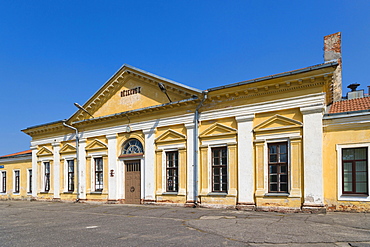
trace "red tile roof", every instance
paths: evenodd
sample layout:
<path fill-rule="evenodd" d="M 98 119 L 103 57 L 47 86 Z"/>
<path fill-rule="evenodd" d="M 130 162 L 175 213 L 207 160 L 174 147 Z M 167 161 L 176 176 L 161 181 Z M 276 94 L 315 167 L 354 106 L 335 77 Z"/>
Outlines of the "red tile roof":
<path fill-rule="evenodd" d="M 0 158 L 6 157 L 10 157 L 24 154 L 30 154 L 33 152 L 31 150 L 28 150 L 24 151 L 15 153 L 2 156 L 0 156 Z"/>
<path fill-rule="evenodd" d="M 359 98 L 347 100 L 337 101 L 339 102 L 334 102 L 331 106 L 329 112 L 328 111 L 329 114 L 338 113 L 348 112 L 366 110 L 370 110 L 370 97 L 362 97 L 364 98 Z"/>

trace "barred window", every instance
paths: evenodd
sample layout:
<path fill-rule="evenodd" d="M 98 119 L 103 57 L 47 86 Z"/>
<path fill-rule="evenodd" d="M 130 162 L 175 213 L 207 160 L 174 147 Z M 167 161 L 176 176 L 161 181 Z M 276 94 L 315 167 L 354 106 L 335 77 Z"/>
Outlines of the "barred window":
<path fill-rule="evenodd" d="M 216 148 L 212 148 L 212 192 L 227 192 L 228 182 L 227 165 L 228 161 L 227 154 L 227 147 L 218 147 Z"/>
<path fill-rule="evenodd" d="M 166 152 L 166 188 L 167 192 L 177 192 L 178 190 L 178 151 L 173 151 L 171 152 Z"/>
<path fill-rule="evenodd" d="M 50 190 L 50 163 L 48 162 L 44 162 L 44 191 L 47 192 Z"/>
<path fill-rule="evenodd" d="M 367 147 L 363 147 L 359 148 L 342 148 L 342 180 L 343 178 L 342 186 L 343 194 L 363 194 L 368 195 L 368 158 L 367 156 L 368 152 Z"/>
<path fill-rule="evenodd" d="M 286 141 L 281 143 L 274 143 L 268 144 L 268 163 L 269 169 L 268 167 L 269 173 L 269 192 L 282 193 L 288 193 L 288 146 Z"/>
<path fill-rule="evenodd" d="M 96 158 L 94 159 L 95 165 L 95 191 L 102 191 L 103 189 L 103 158 L 99 157 L 101 158 Z"/>

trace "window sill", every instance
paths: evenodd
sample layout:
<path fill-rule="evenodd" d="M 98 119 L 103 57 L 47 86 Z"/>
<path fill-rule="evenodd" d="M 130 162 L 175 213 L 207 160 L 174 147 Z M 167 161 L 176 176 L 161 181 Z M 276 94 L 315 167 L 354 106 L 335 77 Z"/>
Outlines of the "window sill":
<path fill-rule="evenodd" d="M 102 191 L 94 191 L 89 193 L 89 194 L 95 195 L 99 195 L 103 194 Z"/>
<path fill-rule="evenodd" d="M 50 194 L 50 192 L 39 192 L 39 194 Z"/>
<path fill-rule="evenodd" d="M 362 194 L 363 195 L 359 194 L 343 194 L 339 196 L 338 201 L 370 201 L 370 196 Z"/>
<path fill-rule="evenodd" d="M 69 191 L 65 192 L 62 193 L 64 194 L 73 194 L 75 192 Z"/>
<path fill-rule="evenodd" d="M 178 192 L 163 192 L 162 195 L 178 195 Z"/>
<path fill-rule="evenodd" d="M 288 197 L 289 195 L 289 193 L 267 193 L 263 196 L 268 197 Z"/>
<path fill-rule="evenodd" d="M 208 196 L 218 196 L 222 197 L 223 196 L 224 197 L 228 195 L 226 192 L 211 192 L 206 195 Z"/>

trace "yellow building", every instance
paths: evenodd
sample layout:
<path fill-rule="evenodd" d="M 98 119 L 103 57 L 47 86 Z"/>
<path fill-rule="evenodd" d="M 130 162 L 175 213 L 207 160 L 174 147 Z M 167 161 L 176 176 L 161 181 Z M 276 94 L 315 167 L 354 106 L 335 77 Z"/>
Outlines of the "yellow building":
<path fill-rule="evenodd" d="M 123 66 L 81 107 L 69 119 L 26 128 L 22 131 L 31 136 L 32 162 L 24 163 L 22 169 L 29 169 L 32 175 L 27 183 L 25 175 L 20 177 L 22 184 L 32 184 L 32 199 L 41 200 L 82 201 L 98 201 L 114 203 L 141 203 L 170 204 L 209 207 L 226 207 L 243 209 L 295 211 L 356 210 L 370 210 L 368 161 L 369 111 L 352 113 L 330 113 L 334 105 L 342 102 L 340 32 L 324 37 L 325 63 L 283 73 L 213 88 L 202 91 L 158 76 L 128 65 Z M 343 162 L 343 153 L 354 151 L 362 159 Z M 7 174 L 17 168 L 14 161 L 3 164 Z M 10 190 L 2 193 L 2 198 L 17 198 Z M 349 162 L 353 163 L 354 170 L 350 174 L 347 168 Z M 7 177 L 8 184 L 13 182 Z M 355 181 L 348 181 L 351 176 Z M 353 184 L 355 189 L 348 189 Z"/>

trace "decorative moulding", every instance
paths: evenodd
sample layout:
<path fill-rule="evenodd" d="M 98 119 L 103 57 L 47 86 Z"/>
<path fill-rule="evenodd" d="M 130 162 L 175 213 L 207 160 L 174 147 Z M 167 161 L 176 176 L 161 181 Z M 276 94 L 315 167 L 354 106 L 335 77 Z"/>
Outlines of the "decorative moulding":
<path fill-rule="evenodd" d="M 254 132 L 261 132 L 272 131 L 277 130 L 275 131 L 290 129 L 294 129 L 303 127 L 302 123 L 296 120 L 285 117 L 278 114 L 274 116 L 259 124 L 254 128 Z"/>
<path fill-rule="evenodd" d="M 224 137 L 237 134 L 237 130 L 235 129 L 219 123 L 214 123 L 213 125 L 208 128 L 200 134 L 200 138 L 204 139 L 205 138 L 220 137 Z"/>
<path fill-rule="evenodd" d="M 88 145 L 87 145 L 85 149 L 88 151 L 98 150 L 102 149 L 106 149 L 108 148 L 106 144 L 99 140 L 96 139 L 93 141 Z"/>
<path fill-rule="evenodd" d="M 72 153 L 76 152 L 76 147 L 68 143 L 66 144 L 61 148 L 60 153 Z"/>
<path fill-rule="evenodd" d="M 53 155 L 53 152 L 48 148 L 44 146 L 37 152 L 37 156 L 44 156 Z"/>
<path fill-rule="evenodd" d="M 165 132 L 157 138 L 156 138 L 155 142 L 158 143 L 171 142 L 178 141 L 182 141 L 186 140 L 186 136 L 182 134 L 170 129 Z"/>

